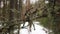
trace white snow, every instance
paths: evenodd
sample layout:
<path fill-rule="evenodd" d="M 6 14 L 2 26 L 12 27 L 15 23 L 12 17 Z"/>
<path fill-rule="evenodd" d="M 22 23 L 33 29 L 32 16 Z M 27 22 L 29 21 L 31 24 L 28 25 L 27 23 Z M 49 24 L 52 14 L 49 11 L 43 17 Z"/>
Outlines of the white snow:
<path fill-rule="evenodd" d="M 32 29 L 32 32 L 28 32 L 29 27 L 28 29 L 21 29 L 20 32 L 22 34 L 30 34 L 28 33 L 33 34 L 48 34 L 42 29 L 45 28 L 41 26 L 36 24 L 36 23 L 40 23 L 39 22 L 35 22 L 35 24 L 34 24 L 36 29 L 35 31 L 33 25 L 31 29 Z M 27 25 L 27 24 L 26 23 L 26 25 Z"/>

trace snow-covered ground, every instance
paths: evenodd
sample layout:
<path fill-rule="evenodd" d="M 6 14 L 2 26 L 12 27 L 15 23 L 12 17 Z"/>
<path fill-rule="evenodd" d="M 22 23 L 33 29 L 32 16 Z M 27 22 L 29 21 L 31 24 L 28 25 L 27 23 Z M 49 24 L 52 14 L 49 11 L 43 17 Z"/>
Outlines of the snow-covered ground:
<path fill-rule="evenodd" d="M 34 30 L 33 25 L 31 29 L 33 30 L 30 32 L 28 32 L 28 29 L 21 29 L 20 32 L 22 34 L 30 34 L 28 33 L 33 34 L 49 34 L 45 32 L 48 30 L 46 28 L 46 31 L 42 30 L 45 28 L 42 26 L 36 24 L 39 24 L 39 22 L 34 22 L 34 23 L 36 30 Z M 29 24 L 28 23 L 27 21 L 25 25 Z"/>

